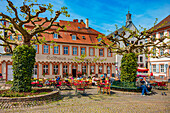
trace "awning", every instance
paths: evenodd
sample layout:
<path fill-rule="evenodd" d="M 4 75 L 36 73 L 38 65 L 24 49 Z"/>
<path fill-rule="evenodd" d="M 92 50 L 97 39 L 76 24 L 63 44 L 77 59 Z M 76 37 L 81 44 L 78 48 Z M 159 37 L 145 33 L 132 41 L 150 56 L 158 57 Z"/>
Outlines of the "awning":
<path fill-rule="evenodd" d="M 142 68 L 138 68 L 137 71 L 140 72 L 149 71 L 149 69 Z"/>

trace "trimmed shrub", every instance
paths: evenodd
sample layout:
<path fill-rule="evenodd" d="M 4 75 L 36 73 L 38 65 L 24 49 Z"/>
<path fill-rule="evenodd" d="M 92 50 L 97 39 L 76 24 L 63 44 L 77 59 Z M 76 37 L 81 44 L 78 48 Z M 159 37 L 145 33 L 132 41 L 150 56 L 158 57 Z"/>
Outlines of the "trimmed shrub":
<path fill-rule="evenodd" d="M 12 58 L 13 60 L 13 65 L 12 63 L 13 69 L 13 81 L 11 89 L 12 91 L 23 92 L 31 91 L 31 79 L 33 71 L 33 67 L 35 63 L 35 59 L 36 51 L 32 46 L 24 45 L 20 45 L 22 46 L 18 46 L 14 49 Z"/>
<path fill-rule="evenodd" d="M 135 82 L 136 80 L 136 76 L 137 74 L 136 73 L 138 64 L 137 63 L 137 59 L 135 53 L 127 53 L 129 54 L 124 54 L 122 59 L 121 62 L 121 81 L 130 82 Z"/>

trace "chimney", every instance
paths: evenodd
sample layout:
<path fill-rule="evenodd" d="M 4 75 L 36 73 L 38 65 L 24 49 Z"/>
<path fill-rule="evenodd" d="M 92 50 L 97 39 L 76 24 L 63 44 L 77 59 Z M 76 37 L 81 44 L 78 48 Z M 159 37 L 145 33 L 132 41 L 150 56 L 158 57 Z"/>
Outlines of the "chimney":
<path fill-rule="evenodd" d="M 83 19 L 81 19 L 80 22 L 83 22 Z"/>
<path fill-rule="evenodd" d="M 89 28 L 89 22 L 87 17 L 86 20 L 86 28 Z"/>
<path fill-rule="evenodd" d="M 73 22 L 78 22 L 78 19 L 73 19 Z"/>

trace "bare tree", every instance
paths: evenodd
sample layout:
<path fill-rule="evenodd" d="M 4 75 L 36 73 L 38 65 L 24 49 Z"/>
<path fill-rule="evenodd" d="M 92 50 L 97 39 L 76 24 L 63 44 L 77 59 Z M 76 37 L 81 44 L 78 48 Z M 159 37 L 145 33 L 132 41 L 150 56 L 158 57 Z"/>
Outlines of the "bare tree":
<path fill-rule="evenodd" d="M 39 15 L 46 12 L 47 10 L 50 11 L 51 15 L 54 11 L 52 10 L 53 4 L 52 6 L 49 2 L 49 5 L 44 4 L 40 4 L 32 2 L 28 2 L 27 0 L 24 0 L 23 4 L 20 8 L 16 7 L 15 6 L 12 1 L 8 0 L 5 1 L 9 4 L 5 7 L 7 7 L 7 12 L 8 10 L 9 14 L 5 14 L 1 12 L 0 13 L 0 21 L 5 21 L 9 23 L 9 27 L 5 26 L 1 24 L 0 30 L 1 29 L 5 30 L 5 32 L 8 32 L 8 35 L 4 36 L 0 36 L 0 40 L 4 41 L 3 42 L 0 46 L 4 46 L 9 48 L 11 52 L 5 54 L 13 53 L 12 52 L 11 44 L 12 45 L 16 46 L 24 44 L 25 45 L 29 45 L 29 46 L 36 43 L 44 43 L 42 42 L 44 41 L 39 39 L 37 34 L 44 33 L 55 33 L 53 32 L 48 32 L 46 31 L 52 27 L 52 26 L 56 26 L 60 28 L 64 28 L 66 26 L 61 26 L 58 24 L 54 24 L 54 23 L 60 15 L 60 14 L 64 14 L 67 18 L 68 17 L 70 16 L 67 11 L 66 12 L 67 7 L 62 7 L 60 11 L 56 11 L 54 17 L 49 19 L 46 16 L 45 19 L 39 18 Z M 23 26 L 29 23 L 33 23 L 32 24 L 34 28 L 30 30 L 28 30 Z M 17 36 L 19 34 L 23 36 L 23 41 L 18 41 Z M 10 35 L 11 37 L 12 35 L 14 40 L 9 40 Z M 38 5 L 39 9 L 35 9 Z M 46 24 L 48 26 L 43 26 Z M 36 38 L 33 38 L 34 37 Z M 44 42 L 45 44 L 45 41 Z"/>

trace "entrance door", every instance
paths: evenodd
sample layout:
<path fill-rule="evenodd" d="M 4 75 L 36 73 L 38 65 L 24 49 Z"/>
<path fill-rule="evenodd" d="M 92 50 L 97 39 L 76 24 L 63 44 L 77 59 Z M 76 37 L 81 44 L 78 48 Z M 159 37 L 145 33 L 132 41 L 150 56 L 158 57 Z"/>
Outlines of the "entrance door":
<path fill-rule="evenodd" d="M 37 78 L 37 65 L 34 65 L 33 72 L 33 78 Z"/>
<path fill-rule="evenodd" d="M 9 81 L 13 80 L 13 72 L 12 65 L 8 65 L 8 72 L 7 79 L 8 81 L 11 80 Z"/>
<path fill-rule="evenodd" d="M 76 77 L 76 69 L 72 69 L 72 73 L 73 77 Z"/>

